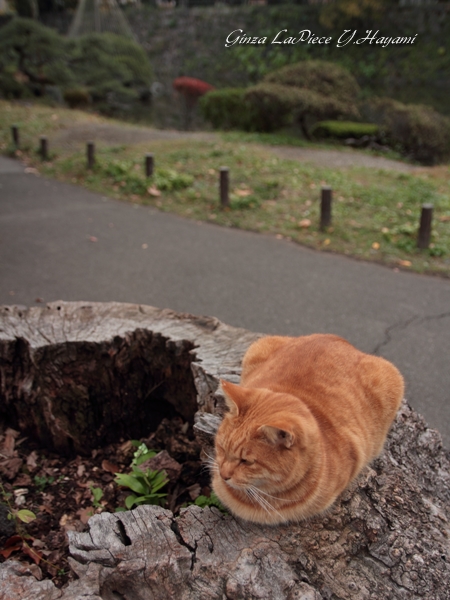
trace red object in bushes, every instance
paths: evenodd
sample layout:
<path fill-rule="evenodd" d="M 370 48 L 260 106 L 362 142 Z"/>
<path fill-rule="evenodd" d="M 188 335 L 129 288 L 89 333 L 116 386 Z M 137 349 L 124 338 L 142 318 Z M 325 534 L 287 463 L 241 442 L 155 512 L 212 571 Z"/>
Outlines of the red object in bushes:
<path fill-rule="evenodd" d="M 187 77 L 183 76 L 178 78 L 173 81 L 173 86 L 175 90 L 187 96 L 194 97 L 196 98 L 201 96 L 214 89 L 216 89 L 211 85 L 201 80 L 195 78 Z"/>

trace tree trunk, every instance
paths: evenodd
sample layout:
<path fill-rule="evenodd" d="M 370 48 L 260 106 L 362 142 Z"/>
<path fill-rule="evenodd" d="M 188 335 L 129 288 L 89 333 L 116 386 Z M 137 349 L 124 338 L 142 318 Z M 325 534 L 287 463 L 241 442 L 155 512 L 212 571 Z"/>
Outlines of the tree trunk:
<path fill-rule="evenodd" d="M 448 600 L 450 585 L 450 458 L 439 437 L 405 402 L 399 411 L 382 454 L 358 478 L 327 513 L 304 522 L 273 527 L 250 524 L 210 508 L 188 507 L 176 519 L 169 510 L 146 505 L 124 513 L 94 515 L 90 520 L 88 533 L 69 532 L 72 569 L 80 576 L 62 591 L 36 580 L 31 572 L 10 560 L 0 566 L 1 599 L 43 598 L 69 600 L 155 600 L 173 598 L 184 600 L 262 599 L 267 600 L 409 599 Z M 148 307 L 120 304 L 54 303 L 45 308 L 22 309 L 8 306 L 1 309 L 0 339 L 1 419 L 7 424 L 24 429 L 52 447 L 66 452 L 112 440 L 108 428 L 120 433 L 132 430 L 135 419 L 151 418 L 151 408 L 173 409 L 190 418 L 197 412 L 195 429 L 205 449 L 210 445 L 224 409 L 223 398 L 217 394 L 219 377 L 238 382 L 242 356 L 257 334 L 227 326 L 214 319 L 181 315 Z"/>

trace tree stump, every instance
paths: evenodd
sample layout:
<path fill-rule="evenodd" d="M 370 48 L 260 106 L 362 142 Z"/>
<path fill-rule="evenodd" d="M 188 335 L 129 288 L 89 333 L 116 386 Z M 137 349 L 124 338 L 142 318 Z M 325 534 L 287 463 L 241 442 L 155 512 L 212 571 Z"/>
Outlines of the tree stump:
<path fill-rule="evenodd" d="M 212 508 L 187 507 L 177 518 L 169 511 L 155 506 L 141 506 L 130 512 L 94 515 L 90 520 L 88 533 L 69 532 L 72 567 L 80 578 L 59 591 L 49 582 L 36 581 L 33 571 L 11 560 L 0 565 L 1 599 L 31 598 L 74 600 L 155 600 L 173 598 L 184 600 L 262 599 L 267 600 L 407 599 L 447 600 L 450 596 L 450 458 L 437 432 L 428 428 L 423 419 L 404 402 L 394 423 L 384 451 L 325 514 L 300 523 L 271 527 L 247 523 Z M 225 406 L 217 391 L 219 377 L 238 382 L 242 355 L 259 335 L 225 325 L 217 320 L 127 304 L 57 303 L 41 308 L 3 307 L 0 312 L 0 421 L 23 431 L 62 453 L 82 452 L 123 435 L 138 435 L 144 419 L 148 425 L 171 409 L 196 422 L 195 429 L 204 447 L 210 446 Z"/>

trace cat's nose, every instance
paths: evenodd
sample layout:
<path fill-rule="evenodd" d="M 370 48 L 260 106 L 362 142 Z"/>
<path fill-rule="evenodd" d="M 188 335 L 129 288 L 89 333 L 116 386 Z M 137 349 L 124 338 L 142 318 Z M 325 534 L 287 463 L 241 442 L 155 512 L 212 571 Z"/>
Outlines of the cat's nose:
<path fill-rule="evenodd" d="M 221 476 L 224 481 L 228 481 L 230 480 L 232 475 L 229 469 L 222 467 L 220 470 L 220 474 Z"/>

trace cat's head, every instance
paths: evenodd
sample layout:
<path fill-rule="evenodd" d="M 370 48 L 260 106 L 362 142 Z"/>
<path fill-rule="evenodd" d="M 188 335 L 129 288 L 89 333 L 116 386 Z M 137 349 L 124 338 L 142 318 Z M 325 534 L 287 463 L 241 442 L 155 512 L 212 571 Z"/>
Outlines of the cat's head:
<path fill-rule="evenodd" d="M 308 471 L 311 465 L 311 458 L 318 440 L 317 427 L 314 420 L 306 407 L 302 406 L 298 399 L 288 394 L 278 394 L 266 389 L 245 388 L 222 380 L 222 387 L 229 410 L 225 416 L 217 433 L 215 443 L 216 458 L 213 488 L 220 499 L 236 514 L 245 518 L 256 508 L 255 499 L 256 494 L 265 499 L 270 504 L 276 504 L 275 499 L 279 498 L 285 500 L 286 492 L 293 489 Z"/>

